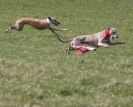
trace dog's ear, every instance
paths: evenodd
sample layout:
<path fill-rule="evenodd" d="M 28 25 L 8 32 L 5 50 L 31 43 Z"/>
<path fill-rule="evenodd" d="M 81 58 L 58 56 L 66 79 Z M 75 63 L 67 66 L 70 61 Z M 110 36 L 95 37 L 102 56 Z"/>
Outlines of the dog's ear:
<path fill-rule="evenodd" d="M 51 20 L 51 17 L 49 15 L 48 19 Z"/>
<path fill-rule="evenodd" d="M 108 27 L 109 30 L 112 28 Z"/>
<path fill-rule="evenodd" d="M 109 30 L 110 30 L 110 27 L 105 27 Z"/>

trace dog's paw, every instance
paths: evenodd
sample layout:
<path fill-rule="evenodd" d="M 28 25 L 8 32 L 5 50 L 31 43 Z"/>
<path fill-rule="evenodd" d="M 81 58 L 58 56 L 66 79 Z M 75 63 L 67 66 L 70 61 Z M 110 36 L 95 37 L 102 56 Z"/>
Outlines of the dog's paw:
<path fill-rule="evenodd" d="M 10 30 L 5 30 L 5 33 L 8 33 L 9 31 Z"/>
<path fill-rule="evenodd" d="M 61 29 L 64 31 L 68 31 L 68 29 Z"/>
<path fill-rule="evenodd" d="M 108 45 L 103 46 L 106 48 L 107 48 L 110 46 Z"/>
<path fill-rule="evenodd" d="M 64 50 L 66 50 L 66 54 L 70 54 L 70 48 L 69 47 Z"/>

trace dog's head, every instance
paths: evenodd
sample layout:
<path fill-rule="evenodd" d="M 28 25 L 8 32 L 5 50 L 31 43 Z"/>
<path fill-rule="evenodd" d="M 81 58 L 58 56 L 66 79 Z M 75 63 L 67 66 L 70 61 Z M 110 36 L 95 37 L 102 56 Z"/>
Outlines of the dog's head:
<path fill-rule="evenodd" d="M 112 43 L 117 37 L 118 39 L 118 37 L 117 33 L 116 28 L 108 28 L 109 32 L 109 36 L 110 34 L 109 39 L 110 43 Z"/>
<path fill-rule="evenodd" d="M 53 17 L 48 17 L 49 20 L 51 24 L 53 24 L 57 26 L 61 23 L 58 21 Z"/>
<path fill-rule="evenodd" d="M 110 35 L 112 38 L 113 39 L 118 38 L 118 37 L 117 33 L 116 28 L 110 28 L 109 31 Z"/>

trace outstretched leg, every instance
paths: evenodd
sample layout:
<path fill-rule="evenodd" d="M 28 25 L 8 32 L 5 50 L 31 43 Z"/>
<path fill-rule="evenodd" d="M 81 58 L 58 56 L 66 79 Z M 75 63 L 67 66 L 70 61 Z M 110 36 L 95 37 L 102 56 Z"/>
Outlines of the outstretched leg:
<path fill-rule="evenodd" d="M 49 29 L 51 29 L 55 31 L 68 31 L 68 29 L 60 29 L 49 27 Z"/>
<path fill-rule="evenodd" d="M 80 40 L 75 39 L 75 41 L 74 39 L 71 43 L 71 48 L 76 49 L 78 49 L 82 51 L 82 52 L 87 51 L 93 51 L 97 49 L 95 47 L 91 47 L 85 46 L 82 44 L 81 44 Z"/>
<path fill-rule="evenodd" d="M 74 49 L 78 49 L 84 52 L 85 51 L 93 51 L 97 49 L 93 47 L 90 47 L 82 45 L 80 46 L 73 46 Z"/>
<path fill-rule="evenodd" d="M 60 37 L 50 26 L 49 30 L 53 32 L 57 37 L 58 40 L 63 43 L 66 43 L 67 41 L 66 42 L 62 39 Z"/>

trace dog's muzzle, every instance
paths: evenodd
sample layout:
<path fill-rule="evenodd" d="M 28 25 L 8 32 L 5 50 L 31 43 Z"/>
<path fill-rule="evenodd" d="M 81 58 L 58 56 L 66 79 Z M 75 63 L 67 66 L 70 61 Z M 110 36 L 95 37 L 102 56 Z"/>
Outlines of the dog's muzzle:
<path fill-rule="evenodd" d="M 60 24 L 59 20 L 58 22 L 57 20 L 54 24 L 57 26 Z"/>
<path fill-rule="evenodd" d="M 112 35 L 112 39 L 118 38 L 117 32 L 116 31 L 111 34 Z"/>

